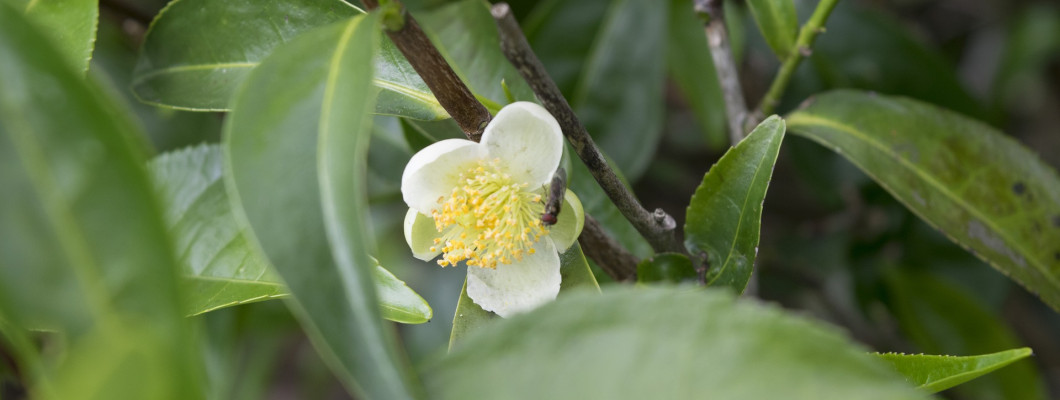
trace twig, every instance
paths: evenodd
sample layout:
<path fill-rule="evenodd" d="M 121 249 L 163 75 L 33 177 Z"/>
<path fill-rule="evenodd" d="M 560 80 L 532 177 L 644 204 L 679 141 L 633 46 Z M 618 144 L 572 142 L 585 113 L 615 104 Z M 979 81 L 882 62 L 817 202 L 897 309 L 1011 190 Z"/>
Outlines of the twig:
<path fill-rule="evenodd" d="M 735 62 L 731 50 L 724 21 L 722 0 L 696 0 L 694 6 L 696 14 L 705 21 L 705 32 L 718 79 L 723 93 L 731 143 L 734 147 L 746 135 L 744 125 L 748 115 L 747 107 L 739 79 Z"/>
<path fill-rule="evenodd" d="M 823 26 L 839 0 L 820 0 L 810 18 L 801 29 L 792 50 L 788 54 L 772 84 L 755 111 L 752 119 L 755 124 L 774 111 L 790 80 L 803 58 L 807 57 L 812 54 L 812 45 L 818 34 L 824 31 Z"/>
<path fill-rule="evenodd" d="M 422 30 L 414 18 L 408 14 L 399 0 L 384 0 L 383 21 L 386 33 L 424 81 L 442 106 L 458 124 L 470 140 L 478 142 L 486 126 L 492 117 L 489 112 L 474 96 Z M 367 9 L 372 10 L 379 8 L 379 0 L 362 0 Z"/>
<path fill-rule="evenodd" d="M 491 11 L 499 30 L 502 51 L 529 85 L 542 105 L 557 119 L 565 136 L 594 177 L 620 211 L 652 246 L 656 252 L 672 252 L 687 253 L 674 236 L 676 224 L 673 218 L 661 209 L 656 209 L 654 213 L 647 211 L 619 179 L 607 163 L 603 155 L 597 147 L 554 82 L 547 74 L 541 62 L 533 52 L 512 14 L 509 6 L 503 2 L 492 6 Z"/>
<path fill-rule="evenodd" d="M 620 282 L 633 281 L 636 277 L 637 258 L 611 237 L 607 235 L 600 223 L 590 216 L 586 214 L 584 228 L 578 240 L 582 247 L 584 253 L 616 281 Z"/>

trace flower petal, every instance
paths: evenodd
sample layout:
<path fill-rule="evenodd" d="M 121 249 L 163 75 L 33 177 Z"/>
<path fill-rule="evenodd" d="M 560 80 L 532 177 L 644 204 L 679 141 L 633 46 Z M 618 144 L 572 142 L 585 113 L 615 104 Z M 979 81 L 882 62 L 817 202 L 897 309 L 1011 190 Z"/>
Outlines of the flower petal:
<path fill-rule="evenodd" d="M 431 251 L 431 247 L 435 246 L 434 239 L 441 236 L 437 230 L 433 219 L 415 210 L 410 208 L 404 220 L 404 234 L 407 242 L 415 257 L 424 261 L 428 261 L 434 258 L 441 253 L 441 250 Z"/>
<path fill-rule="evenodd" d="M 493 312 L 502 317 L 507 317 L 531 310 L 555 298 L 559 292 L 561 279 L 559 256 L 551 239 L 545 237 L 536 244 L 534 254 L 524 257 L 522 261 L 513 264 L 499 265 L 494 269 L 475 267 L 468 267 L 467 294 L 477 304 L 485 310 Z"/>
<path fill-rule="evenodd" d="M 485 155 L 483 147 L 476 143 L 461 139 L 446 139 L 430 145 L 415 154 L 411 159 L 404 170 L 401 182 L 401 191 L 404 200 L 409 207 L 421 213 L 429 215 L 431 211 L 439 206 L 438 198 L 449 196 L 458 183 L 459 175 L 464 172 Z"/>
<path fill-rule="evenodd" d="M 516 102 L 503 107 L 485 129 L 482 139 L 490 159 L 499 158 L 509 167 L 509 173 L 519 181 L 535 185 L 547 185 L 558 166 L 563 152 L 563 137 L 561 129 L 555 118 L 539 105 L 528 102 Z"/>
<path fill-rule="evenodd" d="M 559 252 L 564 252 L 576 241 L 584 226 L 584 211 L 579 198 L 572 191 L 567 190 L 564 196 L 564 201 L 557 219 L 557 223 L 549 228 L 549 236 L 554 242 L 555 246 Z"/>

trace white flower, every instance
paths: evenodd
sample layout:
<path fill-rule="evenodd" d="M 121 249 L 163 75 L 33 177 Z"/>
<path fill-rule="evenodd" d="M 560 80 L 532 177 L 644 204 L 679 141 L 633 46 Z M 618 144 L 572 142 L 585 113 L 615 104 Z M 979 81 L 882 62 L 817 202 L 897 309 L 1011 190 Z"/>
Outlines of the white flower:
<path fill-rule="evenodd" d="M 438 264 L 444 267 L 464 261 L 468 265 L 467 292 L 470 298 L 482 308 L 504 317 L 527 311 L 555 298 L 558 293 L 561 279 L 559 254 L 572 246 L 583 226 L 584 216 L 580 201 L 567 190 L 556 225 L 546 226 L 541 220 L 548 185 L 561 160 L 564 138 L 556 120 L 541 106 L 527 102 L 517 102 L 504 107 L 487 126 L 480 143 L 459 139 L 442 140 L 423 149 L 412 157 L 402 176 L 401 189 L 404 200 L 410 208 L 405 220 L 405 235 L 415 257 L 428 261 L 442 254 Z"/>

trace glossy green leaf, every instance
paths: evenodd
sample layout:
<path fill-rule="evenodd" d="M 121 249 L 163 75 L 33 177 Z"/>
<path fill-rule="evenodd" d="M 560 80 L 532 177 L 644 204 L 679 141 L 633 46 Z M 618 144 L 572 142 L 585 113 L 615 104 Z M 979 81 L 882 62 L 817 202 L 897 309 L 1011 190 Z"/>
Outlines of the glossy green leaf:
<path fill-rule="evenodd" d="M 669 3 L 655 0 L 616 0 L 609 8 L 580 76 L 578 85 L 570 101 L 581 120 L 598 145 L 607 153 L 628 178 L 635 180 L 644 172 L 654 155 L 661 135 L 663 120 L 666 44 L 665 37 Z"/>
<path fill-rule="evenodd" d="M 641 283 L 660 282 L 681 283 L 679 282 L 693 281 L 697 278 L 697 274 L 692 262 L 687 255 L 676 253 L 662 253 L 640 261 L 637 266 L 637 281 Z"/>
<path fill-rule="evenodd" d="M 100 25 L 89 69 L 90 75 L 106 87 L 120 99 L 125 107 L 130 109 L 143 128 L 157 152 L 166 152 L 206 142 L 218 142 L 220 138 L 222 119 L 216 113 L 188 112 L 156 107 L 140 102 L 130 89 L 134 69 L 139 51 L 138 47 L 118 24 L 105 23 Z"/>
<path fill-rule="evenodd" d="M 694 13 L 692 0 L 670 0 L 668 24 L 667 51 L 666 56 L 668 71 L 677 87 L 688 101 L 689 107 L 696 119 L 711 149 L 722 149 L 729 142 L 726 133 L 726 121 L 724 101 L 704 32 L 704 24 Z"/>
<path fill-rule="evenodd" d="M 896 371 L 906 377 L 909 381 L 923 389 L 933 393 L 948 389 L 999 369 L 1023 358 L 1029 357 L 1032 353 L 1029 348 L 1019 348 L 991 354 L 972 356 L 960 356 L 916 355 L 893 353 L 877 354 L 878 357 L 890 363 Z"/>
<path fill-rule="evenodd" d="M 376 18 L 358 17 L 314 30 L 277 49 L 251 73 L 234 98 L 232 113 L 226 123 L 226 184 L 237 220 L 250 227 L 257 242 L 293 294 L 288 302 L 320 354 L 352 392 L 375 398 L 410 398 L 417 389 L 397 356 L 391 333 L 383 328 L 370 276 L 371 266 L 365 188 L 371 98 L 371 61 L 380 33 Z"/>
<path fill-rule="evenodd" d="M 570 293 L 582 290 L 588 290 L 599 292 L 600 288 L 586 260 L 579 243 L 575 242 L 568 250 L 560 254 L 561 267 L 560 271 L 562 279 L 558 297 L 567 297 Z M 459 341 L 471 333 L 479 329 L 493 319 L 501 319 L 496 314 L 484 310 L 472 301 L 466 292 L 466 280 L 464 287 L 461 291 L 454 317 L 449 345 L 451 349 Z"/>
<path fill-rule="evenodd" d="M 1038 295 L 1055 309 L 1060 309 L 1060 178 L 1033 153 L 1012 139 L 986 125 L 943 109 L 913 100 L 853 91 L 834 91 L 813 98 L 787 118 L 792 130 L 844 155 L 917 215 L 975 254 Z"/>
<path fill-rule="evenodd" d="M 501 51 L 496 25 L 489 11 L 489 3 L 482 0 L 463 0 L 415 16 L 432 38 L 455 71 L 491 112 L 495 113 L 508 102 L 501 81 L 505 82 L 516 100 L 534 101 L 534 96 L 529 87 Z"/>
<path fill-rule="evenodd" d="M 935 354 L 987 354 L 1025 345 L 1004 320 L 984 304 L 983 295 L 946 282 L 928 273 L 902 270 L 890 270 L 885 278 L 890 308 L 905 336 L 916 346 L 918 351 Z M 970 400 L 1021 399 L 1034 400 L 1047 398 L 1039 370 L 1031 360 L 1024 360 L 1013 363 L 1006 368 L 955 388 L 957 394 Z"/>
<path fill-rule="evenodd" d="M 748 4 L 755 21 L 767 43 L 778 57 L 782 60 L 788 57 L 794 46 L 798 32 L 798 22 L 793 0 L 748 0 Z"/>
<path fill-rule="evenodd" d="M 44 329 L 56 331 L 63 339 L 62 357 L 49 357 L 45 364 L 25 366 L 34 373 L 26 375 L 35 397 L 62 399 L 102 399 L 125 398 L 179 399 L 195 398 L 199 393 L 196 366 L 199 346 L 187 321 L 180 317 L 176 259 L 168 242 L 162 218 L 141 159 L 144 144 L 133 141 L 141 137 L 122 110 L 94 84 L 84 79 L 81 68 L 74 67 L 20 11 L 0 2 L 0 136 L 0 222 L 0 316 L 10 338 L 11 330 Z"/>
<path fill-rule="evenodd" d="M 164 207 L 168 229 L 174 240 L 182 266 L 187 295 L 184 310 L 187 315 L 196 315 L 226 307 L 289 296 L 289 292 L 263 256 L 250 244 L 232 213 L 222 177 L 223 155 L 219 145 L 201 145 L 158 156 L 148 165 Z M 426 323 L 432 316 L 432 310 L 422 298 L 400 280 L 376 263 L 373 273 L 383 317 L 396 322 L 409 323 Z"/>
<path fill-rule="evenodd" d="M 92 54 L 95 41 L 99 14 L 98 0 L 4 0 L 9 4 L 23 11 L 26 16 L 44 33 L 59 52 L 63 60 L 79 71 L 83 72 L 87 70 Z"/>
<path fill-rule="evenodd" d="M 277 47 L 310 29 L 359 14 L 358 9 L 341 0 L 249 1 L 174 0 L 158 15 L 147 32 L 133 82 L 133 90 L 142 101 L 157 105 L 196 111 L 227 111 L 232 93 L 249 72 Z M 429 120 L 447 118 L 446 114 L 423 82 L 392 43 L 385 39 L 376 59 L 375 85 L 381 89 L 375 112 Z"/>
<path fill-rule="evenodd" d="M 754 261 L 757 254 L 763 203 L 785 132 L 785 120 L 773 115 L 763 122 L 735 147 L 730 149 L 708 172 L 690 201 L 684 229 L 687 247 L 693 255 L 704 255 L 709 268 L 706 277 L 707 284 L 731 287 L 741 294 L 752 274 Z"/>
<path fill-rule="evenodd" d="M 599 294 L 584 292 L 561 298 L 530 313 L 492 323 L 458 343 L 447 356 L 425 363 L 423 370 L 428 389 L 440 399 L 574 399 L 597 398 L 614 399 L 695 398 L 744 399 L 907 399 L 926 398 L 884 364 L 834 329 L 757 303 L 737 301 L 725 291 L 624 287 Z M 762 377 L 769 377 L 768 384 L 763 384 Z"/>

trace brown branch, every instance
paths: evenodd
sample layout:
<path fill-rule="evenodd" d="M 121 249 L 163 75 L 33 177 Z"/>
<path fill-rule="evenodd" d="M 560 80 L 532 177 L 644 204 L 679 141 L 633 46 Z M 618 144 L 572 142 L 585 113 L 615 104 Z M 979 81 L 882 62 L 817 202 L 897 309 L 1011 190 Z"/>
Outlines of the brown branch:
<path fill-rule="evenodd" d="M 748 115 L 748 110 L 739 79 L 736 65 L 731 49 L 724 20 L 722 0 L 696 0 L 694 7 L 697 14 L 705 23 L 705 32 L 718 79 L 723 93 L 731 143 L 734 147 L 745 136 L 747 131 L 744 125 Z"/>
<path fill-rule="evenodd" d="M 656 252 L 672 252 L 687 253 L 674 236 L 676 224 L 673 218 L 661 209 L 656 209 L 654 213 L 646 210 L 620 180 L 607 163 L 603 155 L 597 147 L 554 82 L 548 75 L 540 61 L 533 52 L 507 4 L 499 3 L 492 6 L 491 11 L 499 30 L 502 51 L 529 85 L 542 105 L 557 119 L 565 136 L 594 177 L 620 211 L 652 246 Z"/>
<path fill-rule="evenodd" d="M 586 214 L 584 228 L 578 239 L 584 253 L 616 281 L 621 282 L 630 282 L 636 279 L 637 258 L 615 240 L 606 234 L 601 224 L 590 216 Z"/>
<path fill-rule="evenodd" d="M 486 126 L 492 117 L 489 112 L 474 96 L 422 30 L 414 18 L 408 14 L 399 0 L 384 0 L 383 20 L 385 29 L 388 36 L 422 78 L 442 106 L 462 129 L 470 140 L 478 142 Z M 379 8 L 379 2 L 375 0 L 362 0 L 367 9 L 372 10 Z"/>

